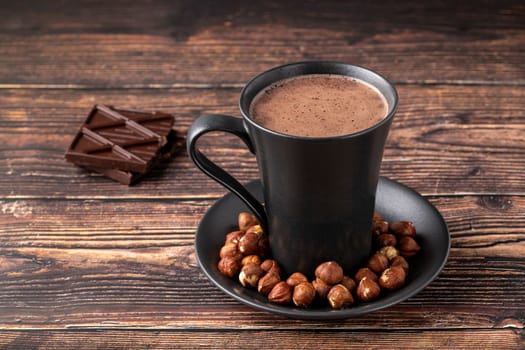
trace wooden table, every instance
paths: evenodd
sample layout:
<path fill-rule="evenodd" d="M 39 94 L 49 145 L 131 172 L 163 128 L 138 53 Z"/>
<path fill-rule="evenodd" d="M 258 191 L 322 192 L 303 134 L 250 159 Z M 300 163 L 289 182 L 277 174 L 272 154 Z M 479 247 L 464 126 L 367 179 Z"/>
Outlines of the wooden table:
<path fill-rule="evenodd" d="M 3 349 L 186 348 L 247 348 L 260 349 L 309 348 L 385 348 L 516 349 L 525 347 L 525 94 L 525 6 L 519 1 L 486 1 L 473 3 L 404 1 L 364 2 L 273 1 L 134 1 L 3 1 L 0 9 L 0 344 Z M 294 320 L 250 308 L 226 296 L 206 278 L 196 263 L 193 234 L 203 214 L 226 190 L 199 172 L 183 153 L 135 186 L 127 187 L 65 162 L 62 156 L 81 122 L 95 103 L 174 113 L 177 128 L 184 133 L 197 116 L 210 112 L 238 115 L 237 100 L 241 87 L 255 74 L 282 63 L 314 59 L 338 60 L 367 66 L 384 74 L 397 85 L 401 102 L 386 147 L 381 173 L 420 192 L 439 209 L 449 225 L 453 243 L 448 263 L 438 278 L 419 294 L 396 306 L 358 318 L 334 322 Z M 244 182 L 258 178 L 256 162 L 238 139 L 218 133 L 208 136 L 203 144 L 210 156 Z"/>

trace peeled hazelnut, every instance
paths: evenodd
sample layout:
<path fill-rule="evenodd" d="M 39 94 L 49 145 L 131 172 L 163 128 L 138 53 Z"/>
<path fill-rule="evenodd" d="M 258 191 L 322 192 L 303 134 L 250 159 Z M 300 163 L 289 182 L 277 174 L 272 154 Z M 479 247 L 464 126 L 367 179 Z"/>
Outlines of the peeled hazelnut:
<path fill-rule="evenodd" d="M 295 305 L 299 307 L 307 307 L 314 301 L 316 293 L 315 289 L 310 282 L 302 282 L 294 287 L 292 299 Z"/>
<path fill-rule="evenodd" d="M 242 255 L 239 250 L 237 244 L 232 242 L 227 242 L 220 250 L 220 258 L 224 258 L 226 256 L 233 256 L 238 258 L 242 257 Z"/>
<path fill-rule="evenodd" d="M 242 236 L 244 235 L 244 232 L 240 231 L 232 231 L 226 235 L 225 244 L 229 243 L 230 242 L 237 244 Z"/>
<path fill-rule="evenodd" d="M 393 259 L 394 257 L 399 255 L 399 252 L 395 247 L 391 246 L 385 246 L 380 249 L 379 252 L 380 253 L 387 257 L 389 261 Z"/>
<path fill-rule="evenodd" d="M 413 238 L 416 234 L 416 229 L 413 223 L 409 221 L 397 221 L 399 222 L 392 223 L 390 226 L 390 230 L 395 234 L 400 237 L 408 236 Z"/>
<path fill-rule="evenodd" d="M 354 275 L 356 281 L 359 282 L 365 277 L 375 282 L 378 280 L 378 276 L 371 270 L 369 268 L 365 267 L 366 268 L 361 268 L 356 272 L 355 277 Z"/>
<path fill-rule="evenodd" d="M 397 244 L 397 240 L 395 235 L 387 233 L 382 233 L 384 234 L 381 234 L 377 237 L 376 242 L 379 247 L 388 246 L 394 246 Z"/>
<path fill-rule="evenodd" d="M 391 265 L 391 267 L 396 266 L 402 267 L 406 274 L 407 273 L 408 273 L 409 268 L 409 264 L 408 263 L 404 257 L 400 255 L 401 256 L 398 256 L 394 257 L 390 263 Z"/>
<path fill-rule="evenodd" d="M 264 271 L 268 273 L 272 272 L 280 276 L 281 272 L 281 270 L 279 266 L 276 261 L 271 259 L 267 259 L 262 262 L 260 266 Z"/>
<path fill-rule="evenodd" d="M 337 262 L 333 261 L 329 261 L 321 264 L 316 268 L 315 273 L 316 277 L 331 285 L 339 283 L 342 279 L 344 274 L 341 266 Z"/>
<path fill-rule="evenodd" d="M 267 296 L 276 284 L 280 282 L 280 277 L 277 273 L 269 272 L 259 279 L 257 289 L 260 294 Z"/>
<path fill-rule="evenodd" d="M 356 295 L 359 300 L 366 302 L 371 301 L 377 298 L 380 294 L 381 289 L 378 284 L 374 281 L 366 277 L 364 277 L 359 283 L 357 288 Z"/>
<path fill-rule="evenodd" d="M 346 306 L 353 304 L 354 300 L 351 293 L 345 286 L 341 284 L 336 284 L 338 285 L 333 286 L 328 293 L 327 298 L 330 305 L 333 309 L 340 309 Z"/>
<path fill-rule="evenodd" d="M 408 236 L 404 236 L 400 241 L 398 245 L 399 250 L 402 256 L 407 257 L 411 257 L 417 254 L 420 250 L 421 249 L 419 245 L 415 240 L 414 238 Z"/>
<path fill-rule="evenodd" d="M 291 275 L 290 275 L 286 281 L 291 287 L 295 287 L 297 285 L 303 282 L 308 282 L 308 281 L 307 277 L 303 274 L 299 272 L 295 272 Z"/>
<path fill-rule="evenodd" d="M 383 271 L 388 267 L 388 262 L 389 262 L 386 256 L 380 253 L 376 253 L 370 257 L 367 263 L 367 267 L 374 272 L 378 274 L 379 274 Z"/>
<path fill-rule="evenodd" d="M 344 286 L 351 292 L 356 288 L 356 282 L 352 278 L 348 276 L 344 276 L 340 284 L 341 284 Z"/>
<path fill-rule="evenodd" d="M 238 278 L 241 284 L 245 287 L 256 287 L 260 278 L 264 273 L 264 272 L 258 265 L 250 263 L 251 264 L 244 265 L 241 270 Z"/>
<path fill-rule="evenodd" d="M 258 246 L 259 236 L 252 232 L 247 232 L 244 235 L 239 241 L 238 245 L 239 251 L 245 255 L 250 255 L 257 254 L 258 252 Z"/>
<path fill-rule="evenodd" d="M 238 222 L 239 230 L 244 231 L 245 231 L 252 226 L 259 224 L 257 218 L 253 215 L 249 213 L 245 212 L 241 212 L 238 216 Z"/>
<path fill-rule="evenodd" d="M 261 260 L 259 256 L 257 255 L 249 255 L 242 258 L 241 263 L 243 266 L 249 264 L 254 264 L 260 266 L 261 264 Z"/>
<path fill-rule="evenodd" d="M 283 281 L 281 281 L 276 284 L 272 289 L 268 295 L 268 298 L 270 302 L 281 304 L 288 304 L 291 302 L 292 298 L 292 288 L 290 285 Z"/>
<path fill-rule="evenodd" d="M 404 285 L 406 277 L 406 274 L 402 267 L 398 266 L 394 266 L 385 270 L 382 274 L 379 279 L 379 285 L 383 288 L 390 290 L 394 290 L 398 289 Z"/>
<path fill-rule="evenodd" d="M 234 277 L 240 272 L 241 268 L 241 263 L 240 259 L 230 256 L 226 256 L 220 260 L 218 264 L 218 269 L 220 272 L 228 277 L 232 278 Z"/>

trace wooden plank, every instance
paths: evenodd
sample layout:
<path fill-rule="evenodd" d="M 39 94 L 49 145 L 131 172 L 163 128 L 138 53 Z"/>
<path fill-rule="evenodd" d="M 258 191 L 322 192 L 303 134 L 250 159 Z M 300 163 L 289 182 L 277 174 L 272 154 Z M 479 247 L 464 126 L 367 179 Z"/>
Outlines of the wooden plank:
<path fill-rule="evenodd" d="M 2 328 L 146 327 L 227 329 L 241 326 L 247 328 L 274 328 L 276 320 L 284 330 L 311 324 L 320 329 L 377 328 L 458 328 L 481 327 L 497 328 L 508 327 L 523 328 L 523 314 L 525 295 L 525 266 L 523 261 L 525 224 L 522 209 L 525 205 L 525 197 L 442 197 L 431 199 L 443 213 L 452 233 L 452 249 L 450 258 L 442 274 L 422 292 L 397 306 L 338 324 L 290 320 L 247 307 L 226 296 L 209 282 L 197 266 L 193 244 L 195 224 L 212 201 L 118 200 L 91 201 L 87 200 L 2 200 L 1 204 L 2 233 L 0 243 L 0 324 Z"/>
<path fill-rule="evenodd" d="M 64 162 L 63 155 L 81 122 L 95 103 L 117 104 L 122 107 L 150 110 L 158 109 L 173 113 L 177 116 L 176 126 L 184 133 L 195 118 L 206 113 L 224 113 L 238 116 L 237 103 L 239 89 L 230 89 L 162 89 L 65 91 L 59 90 L 4 90 L 0 97 L 0 134 L 12 136 L 3 138 L 0 153 L 0 196 L 7 198 L 91 198 L 122 197 L 139 198 L 150 197 L 159 198 L 218 197 L 226 193 L 223 188 L 199 172 L 183 154 L 155 171 L 135 187 L 128 188 Z M 400 106 L 387 142 L 381 174 L 397 180 L 426 195 L 447 194 L 524 194 L 525 180 L 523 176 L 525 143 L 523 136 L 524 130 L 525 90 L 512 87 L 475 86 L 424 86 L 402 85 L 398 87 L 401 99 Z M 243 182 L 259 178 L 255 159 L 237 138 L 216 132 L 202 139 L 202 146 L 211 158 L 228 169 Z"/>
<path fill-rule="evenodd" d="M 242 84 L 257 73 L 287 62 L 316 59 L 340 60 L 368 66 L 381 72 L 395 82 L 525 84 L 525 76 L 522 67 L 525 38 L 523 22 L 525 10 L 519 1 L 487 2 L 480 6 L 449 1 L 429 4 L 416 1 L 378 3 L 332 2 L 285 2 L 273 0 L 260 3 L 230 2 L 226 4 L 208 1 L 205 6 L 201 2 L 137 1 L 130 5 L 117 1 L 107 5 L 100 2 L 70 3 L 34 2 L 29 6 L 13 3 L 3 6 L 0 12 L 5 20 L 0 26 L 0 86 L 23 86 L 100 87 L 211 84 Z"/>
<path fill-rule="evenodd" d="M 148 332 L 134 331 L 17 331 L 0 333 L 0 345 L 8 349 L 37 348 L 42 350 L 51 349 L 92 349 L 96 348 L 115 349 L 198 349 L 260 349 L 273 348 L 284 349 L 323 348 L 329 345 L 329 349 L 361 349 L 365 348 L 412 349 L 492 349 L 499 348 L 511 350 L 523 348 L 523 332 L 509 329 L 496 331 L 478 330 L 457 331 L 423 330 L 418 332 L 385 330 L 373 332 L 362 331 L 344 332 L 304 329 L 293 333 L 279 330 L 269 331 L 216 332 L 184 331 L 179 332 L 163 331 Z"/>

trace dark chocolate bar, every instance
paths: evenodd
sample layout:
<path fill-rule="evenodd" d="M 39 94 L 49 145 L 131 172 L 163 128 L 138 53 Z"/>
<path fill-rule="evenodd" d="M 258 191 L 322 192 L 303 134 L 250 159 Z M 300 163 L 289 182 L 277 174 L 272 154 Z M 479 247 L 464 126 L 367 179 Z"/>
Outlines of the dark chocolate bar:
<path fill-rule="evenodd" d="M 138 182 L 146 173 L 140 173 L 116 169 L 95 167 L 89 166 L 90 167 L 84 166 L 89 170 L 97 172 L 125 185 L 132 185 Z M 155 160 L 155 164 L 168 159 L 172 157 L 183 149 L 185 145 L 185 139 L 177 134 L 175 130 L 173 130 L 167 137 L 168 143 L 161 148 L 158 156 Z"/>
<path fill-rule="evenodd" d="M 115 169 L 140 173 L 144 173 L 150 169 L 162 146 L 166 144 L 168 135 L 172 129 L 175 118 L 169 114 L 159 112 L 149 113 L 134 111 L 121 110 L 97 104 L 92 110 L 76 135 L 65 155 L 66 159 L 72 163 L 86 167 L 97 168 Z"/>

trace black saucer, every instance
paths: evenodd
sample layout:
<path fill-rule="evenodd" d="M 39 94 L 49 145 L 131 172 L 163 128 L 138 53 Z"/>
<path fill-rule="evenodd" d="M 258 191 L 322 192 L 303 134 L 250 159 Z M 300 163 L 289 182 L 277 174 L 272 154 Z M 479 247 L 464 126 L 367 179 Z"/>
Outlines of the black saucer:
<path fill-rule="evenodd" d="M 198 228 L 195 241 L 197 258 L 201 267 L 210 280 L 227 294 L 244 303 L 259 309 L 295 318 L 308 319 L 340 319 L 352 317 L 388 307 L 399 303 L 416 294 L 424 288 L 440 273 L 446 262 L 450 248 L 450 238 L 446 224 L 442 217 L 435 207 L 415 191 L 392 180 L 381 177 L 378 186 L 376 200 L 376 211 L 382 213 L 386 220 L 390 222 L 405 220 L 413 221 L 417 229 L 418 241 L 422 248 L 421 252 L 410 261 L 410 270 L 406 285 L 398 291 L 392 292 L 375 301 L 367 303 L 360 303 L 342 310 L 333 310 L 328 307 L 314 307 L 307 309 L 298 308 L 291 306 L 282 306 L 271 303 L 263 296 L 252 290 L 242 287 L 238 281 L 224 276 L 217 270 L 218 254 L 223 243 L 226 233 L 235 230 L 238 212 L 250 210 L 234 195 L 229 193 L 215 203 L 204 216 Z M 262 199 L 262 190 L 259 181 L 249 182 L 246 188 L 258 198 Z"/>

